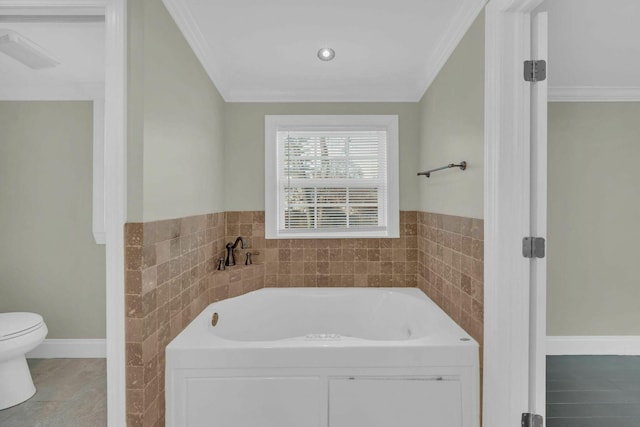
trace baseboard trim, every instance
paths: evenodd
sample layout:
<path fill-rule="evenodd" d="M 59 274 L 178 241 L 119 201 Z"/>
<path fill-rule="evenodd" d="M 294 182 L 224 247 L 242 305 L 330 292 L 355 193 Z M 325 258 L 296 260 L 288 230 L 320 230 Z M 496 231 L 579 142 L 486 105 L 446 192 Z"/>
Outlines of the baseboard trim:
<path fill-rule="evenodd" d="M 45 339 L 43 343 L 35 349 L 25 355 L 28 358 L 106 358 L 106 339 Z"/>
<path fill-rule="evenodd" d="M 546 344 L 547 344 L 546 355 L 640 355 L 640 336 L 547 336 Z"/>

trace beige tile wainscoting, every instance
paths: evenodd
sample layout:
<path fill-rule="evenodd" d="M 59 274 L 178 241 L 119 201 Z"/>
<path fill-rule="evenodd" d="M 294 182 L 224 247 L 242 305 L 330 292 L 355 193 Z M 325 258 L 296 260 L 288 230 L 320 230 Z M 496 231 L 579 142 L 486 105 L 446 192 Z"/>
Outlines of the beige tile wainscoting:
<path fill-rule="evenodd" d="M 224 224 L 224 213 L 145 223 L 129 223 L 125 225 L 125 259 L 126 349 L 127 425 L 131 427 L 162 425 L 164 416 L 164 350 L 168 342 L 183 329 L 193 317 L 207 305 L 209 298 L 209 276 L 213 269 L 214 249 L 222 243 Z"/>
<path fill-rule="evenodd" d="M 482 345 L 483 341 L 484 299 L 484 220 L 422 212 L 418 212 L 418 286 L 454 320 Z"/>
<path fill-rule="evenodd" d="M 400 239 L 297 239 L 265 240 L 264 211 L 231 211 L 183 218 L 125 225 L 126 259 L 126 272 L 127 426 L 132 427 L 163 427 L 165 413 L 164 390 L 165 347 L 208 304 L 265 287 L 309 287 L 337 286 L 386 287 L 420 287 L 456 321 L 481 343 L 482 337 L 482 258 L 482 221 L 413 211 L 402 211 L 400 218 Z M 236 266 L 219 272 L 215 268 L 217 260 L 225 255 L 225 245 L 239 236 L 244 237 L 249 247 L 236 250 Z M 252 253 L 253 265 L 244 266 L 247 251 Z"/>
<path fill-rule="evenodd" d="M 417 287 L 417 235 L 416 212 L 402 211 L 400 217 L 400 239 L 373 238 L 369 239 L 293 239 L 265 240 L 264 211 L 256 212 L 227 212 L 226 221 L 226 237 L 229 242 L 241 235 L 249 239 L 254 261 L 265 264 L 265 286 L 272 287 L 304 286 L 319 287 L 335 286 L 384 287 Z M 245 257 L 242 256 L 238 258 L 244 262 Z"/>

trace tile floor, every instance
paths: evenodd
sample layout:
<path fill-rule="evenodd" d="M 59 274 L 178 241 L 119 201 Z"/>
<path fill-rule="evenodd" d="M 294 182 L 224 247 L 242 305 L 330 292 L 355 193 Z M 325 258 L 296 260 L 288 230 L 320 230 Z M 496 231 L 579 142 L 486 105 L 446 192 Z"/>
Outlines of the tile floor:
<path fill-rule="evenodd" d="M 634 356 L 547 356 L 547 427 L 640 427 L 640 357 Z"/>
<path fill-rule="evenodd" d="M 106 427 L 106 359 L 29 359 L 29 364 L 37 391 L 31 399 L 19 405 L 0 411 L 0 427 Z"/>
<path fill-rule="evenodd" d="M 547 361 L 547 427 L 640 427 L 640 357 L 632 356 L 548 356 Z M 106 359 L 30 359 L 29 363 L 37 390 L 36 395 L 22 404 L 0 411 L 0 427 L 106 427 Z"/>

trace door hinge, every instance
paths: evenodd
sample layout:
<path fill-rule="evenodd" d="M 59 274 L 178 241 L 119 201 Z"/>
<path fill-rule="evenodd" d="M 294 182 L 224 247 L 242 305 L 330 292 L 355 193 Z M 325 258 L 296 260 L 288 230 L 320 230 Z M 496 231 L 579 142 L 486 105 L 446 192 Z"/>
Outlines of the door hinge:
<path fill-rule="evenodd" d="M 529 60 L 524 62 L 524 77 L 525 81 L 530 82 L 535 82 L 542 81 L 546 80 L 546 60 Z"/>
<path fill-rule="evenodd" d="M 545 258 L 545 239 L 538 237 L 523 237 L 522 253 L 525 258 Z"/>
<path fill-rule="evenodd" d="M 521 425 L 523 427 L 543 427 L 543 417 L 540 415 L 535 414 L 531 413 L 524 413 L 522 414 Z"/>

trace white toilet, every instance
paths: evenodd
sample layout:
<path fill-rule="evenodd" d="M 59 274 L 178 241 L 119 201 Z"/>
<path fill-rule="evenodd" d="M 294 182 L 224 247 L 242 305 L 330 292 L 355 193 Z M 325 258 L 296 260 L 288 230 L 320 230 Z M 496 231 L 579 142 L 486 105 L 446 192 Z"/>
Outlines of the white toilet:
<path fill-rule="evenodd" d="M 0 313 L 0 410 L 19 404 L 33 396 L 36 390 L 26 360 L 25 354 L 39 345 L 47 335 L 48 330 L 42 317 L 38 314 L 25 312 L 16 312 L 12 313 Z"/>

